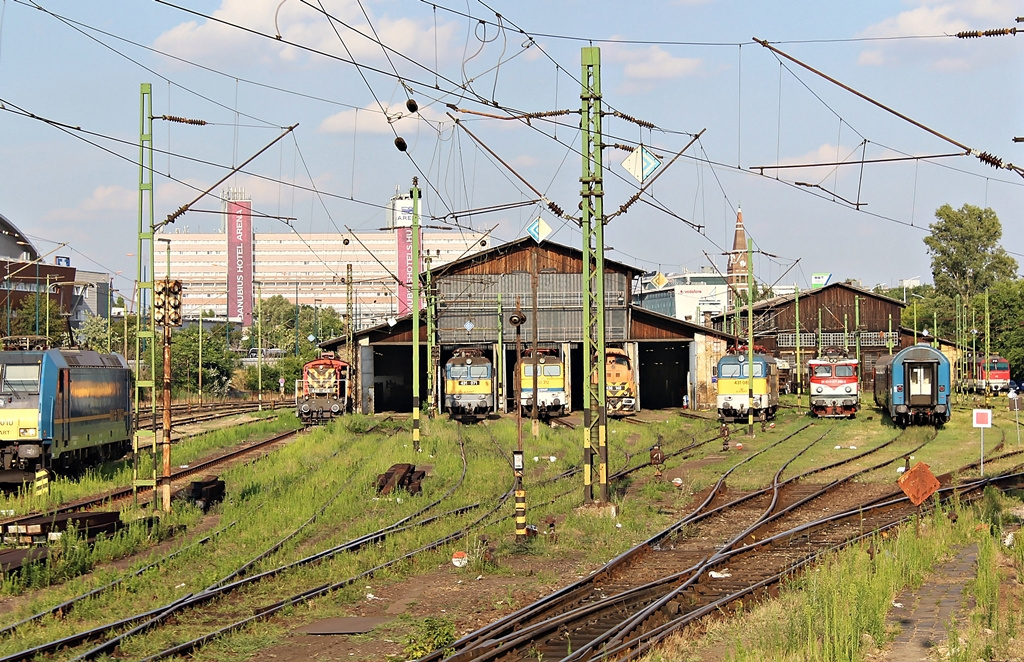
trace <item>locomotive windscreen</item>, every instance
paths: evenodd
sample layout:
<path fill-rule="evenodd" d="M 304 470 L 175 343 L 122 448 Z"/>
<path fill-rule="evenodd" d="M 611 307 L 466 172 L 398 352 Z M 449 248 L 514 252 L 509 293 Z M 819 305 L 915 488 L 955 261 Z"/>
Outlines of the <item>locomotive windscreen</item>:
<path fill-rule="evenodd" d="M 8 364 L 3 366 L 2 392 L 6 394 L 19 393 L 39 393 L 39 381 L 40 365 L 36 363 L 24 365 L 16 365 Z"/>

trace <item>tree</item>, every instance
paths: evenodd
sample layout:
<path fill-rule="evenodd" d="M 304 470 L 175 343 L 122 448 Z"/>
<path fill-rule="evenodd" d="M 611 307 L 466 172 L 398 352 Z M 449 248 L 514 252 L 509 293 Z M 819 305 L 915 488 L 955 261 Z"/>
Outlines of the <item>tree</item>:
<path fill-rule="evenodd" d="M 14 312 L 10 321 L 11 335 L 18 336 L 47 335 L 46 323 L 47 319 L 47 311 L 49 311 L 49 331 L 48 346 L 61 346 L 67 337 L 67 320 L 61 313 L 60 307 L 57 301 L 42 294 L 34 294 L 24 298 Z"/>
<path fill-rule="evenodd" d="M 1014 279 L 1019 265 L 999 244 L 1002 233 L 1000 221 L 992 209 L 965 204 L 957 211 L 947 204 L 935 211 L 937 221 L 929 226 L 931 234 L 923 239 L 932 258 L 932 276 L 937 291 L 951 298 L 958 293 L 967 304 L 978 294 L 1000 282 Z"/>

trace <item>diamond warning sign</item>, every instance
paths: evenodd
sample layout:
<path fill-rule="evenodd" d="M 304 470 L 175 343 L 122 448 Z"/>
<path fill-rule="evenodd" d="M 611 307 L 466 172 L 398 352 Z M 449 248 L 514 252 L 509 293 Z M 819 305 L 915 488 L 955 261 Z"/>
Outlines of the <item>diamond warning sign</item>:
<path fill-rule="evenodd" d="M 929 498 L 940 486 L 938 479 L 931 473 L 928 465 L 919 461 L 915 466 L 901 475 L 897 482 L 899 486 L 915 506 L 919 505 Z"/>

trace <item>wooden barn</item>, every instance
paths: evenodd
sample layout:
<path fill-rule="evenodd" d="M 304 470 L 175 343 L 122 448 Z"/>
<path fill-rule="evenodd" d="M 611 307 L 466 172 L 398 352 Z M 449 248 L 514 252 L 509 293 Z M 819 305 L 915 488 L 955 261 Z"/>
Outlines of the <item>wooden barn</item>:
<path fill-rule="evenodd" d="M 419 334 L 422 367 L 435 373 L 434 385 L 440 385 L 440 369 L 459 347 L 479 347 L 496 367 L 496 406 L 499 411 L 514 411 L 515 327 L 509 324 L 509 315 L 518 308 L 527 318 L 519 330 L 523 348 L 532 345 L 535 328 L 539 347 L 555 350 L 565 362 L 571 410 L 583 408 L 582 297 L 582 250 L 526 237 L 431 269 L 424 277 L 424 291 L 431 293 L 437 348 L 434 358 L 427 355 L 427 311 L 423 312 Z M 685 401 L 696 407 L 714 406 L 715 395 L 711 379 L 712 369 L 730 341 L 724 332 L 650 312 L 633 305 L 634 284 L 643 270 L 605 259 L 604 289 L 606 346 L 624 349 L 637 369 L 640 408 L 680 407 Z M 410 409 L 412 398 L 412 328 L 411 315 L 356 333 L 357 408 L 364 412 Z M 347 357 L 344 337 L 323 342 L 322 347 Z M 428 402 L 426 374 L 421 376 L 421 402 Z M 443 394 L 437 390 L 434 401 L 443 403 Z"/>
<path fill-rule="evenodd" d="M 844 349 L 852 359 L 860 357 L 862 382 L 870 387 L 875 361 L 880 357 L 915 342 L 913 330 L 900 327 L 901 315 L 906 303 L 844 282 L 838 282 L 821 287 L 757 302 L 753 305 L 753 328 L 755 343 L 791 365 L 794 378 L 801 374 L 805 380 L 805 363 L 827 348 Z M 739 335 L 743 344 L 747 337 L 747 308 L 742 308 L 712 319 L 716 329 Z"/>

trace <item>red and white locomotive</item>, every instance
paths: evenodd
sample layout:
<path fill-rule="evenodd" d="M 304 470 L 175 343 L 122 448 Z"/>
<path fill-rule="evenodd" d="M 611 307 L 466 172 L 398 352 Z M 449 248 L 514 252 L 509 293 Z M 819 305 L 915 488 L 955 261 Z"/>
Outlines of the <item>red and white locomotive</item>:
<path fill-rule="evenodd" d="M 301 380 L 297 383 L 296 394 L 296 413 L 305 426 L 323 424 L 344 413 L 348 406 L 348 386 L 349 364 L 335 358 L 333 353 L 322 353 L 320 358 L 307 362 L 303 367 Z"/>
<path fill-rule="evenodd" d="M 819 417 L 854 417 L 859 408 L 859 366 L 857 360 L 849 358 L 842 350 L 830 349 L 825 351 L 821 357 L 808 361 L 809 393 L 809 404 L 811 415 Z"/>

